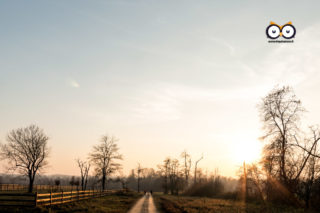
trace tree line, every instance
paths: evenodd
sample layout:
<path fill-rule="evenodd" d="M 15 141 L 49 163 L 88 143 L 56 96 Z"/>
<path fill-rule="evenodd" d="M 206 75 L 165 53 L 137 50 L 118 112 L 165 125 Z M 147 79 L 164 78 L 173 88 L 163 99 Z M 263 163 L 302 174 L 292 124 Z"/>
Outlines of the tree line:
<path fill-rule="evenodd" d="M 108 183 L 115 187 L 119 183 L 123 189 L 130 189 L 137 190 L 138 192 L 147 190 L 162 191 L 165 193 L 178 194 L 185 191 L 191 186 L 193 187 L 210 179 L 208 175 L 198 168 L 199 164 L 203 158 L 202 156 L 193 162 L 190 155 L 187 151 L 183 151 L 178 159 L 167 157 L 163 162 L 156 170 L 152 168 L 145 168 L 139 163 L 136 169 L 132 170 L 130 175 L 124 176 L 112 177 L 117 171 L 121 170 L 121 161 L 123 157 L 119 152 L 116 138 L 108 135 L 103 135 L 99 143 L 93 146 L 91 151 L 85 159 L 76 158 L 75 162 L 79 169 L 79 177 L 72 176 L 71 178 L 62 177 L 48 178 L 41 177 L 40 180 L 38 174 L 48 166 L 48 159 L 50 152 L 48 145 L 49 138 L 42 129 L 35 125 L 30 125 L 24 128 L 20 128 L 10 131 L 7 137 L 7 144 L 1 144 L 1 150 L 0 154 L 1 158 L 7 162 L 8 170 L 20 173 L 28 179 L 28 191 L 32 193 L 34 183 L 37 175 L 40 183 L 46 182 L 59 188 L 61 184 L 79 187 L 83 190 L 87 189 L 89 182 L 91 188 L 95 188 L 99 185 L 102 190 L 106 189 Z M 220 183 L 217 174 L 214 179 L 216 183 Z M 89 175 L 93 167 L 93 177 Z"/>
<path fill-rule="evenodd" d="M 149 168 L 144 168 L 139 162 L 136 168 L 132 170 L 130 175 L 126 177 L 122 177 L 123 188 L 133 189 L 139 192 L 142 191 L 146 191 L 150 190 L 162 192 L 165 194 L 177 195 L 182 194 L 193 196 L 214 196 L 223 195 L 226 193 L 235 192 L 238 184 L 238 180 L 231 178 L 227 178 L 219 175 L 218 169 L 216 169 L 212 172 L 205 171 L 199 167 L 199 164 L 204 157 L 202 156 L 193 161 L 191 156 L 187 151 L 183 151 L 178 158 L 168 157 L 164 159 L 162 163 L 157 166 L 157 169 Z"/>
<path fill-rule="evenodd" d="M 320 196 L 320 155 L 319 151 L 320 129 L 316 124 L 304 129 L 302 119 L 306 110 L 291 87 L 285 86 L 275 88 L 262 98 L 258 106 L 260 119 L 263 125 L 263 134 L 260 139 L 264 143 L 263 154 L 259 162 L 251 164 L 243 164 L 239 171 L 239 179 L 236 187 L 228 187 L 234 183 L 232 179 L 221 177 L 216 169 L 214 173 L 208 174 L 198 167 L 204 156 L 193 160 L 187 151 L 183 151 L 178 158 L 167 157 L 156 169 L 145 168 L 139 163 L 129 176 L 120 176 L 115 179 L 110 177 L 121 169 L 121 161 L 123 157 L 119 152 L 116 138 L 105 135 L 101 138 L 100 143 L 94 146 L 86 159 L 76 159 L 80 172 L 79 184 L 83 190 L 87 188 L 90 168 L 94 170 L 94 176 L 101 188 L 106 190 L 106 184 L 110 181 L 119 182 L 123 188 L 130 188 L 138 191 L 155 189 L 176 195 L 180 193 L 201 196 L 217 196 L 229 191 L 233 188 L 236 193 L 235 199 L 247 200 L 254 199 L 263 203 L 274 202 L 287 203 L 291 205 L 319 208 Z M 29 178 L 29 189 L 31 193 L 36 175 L 48 165 L 47 159 L 49 155 L 48 138 L 42 129 L 34 125 L 13 130 L 7 135 L 7 144 L 2 144 L 0 156 L 8 162 L 9 169 L 17 171 Z"/>

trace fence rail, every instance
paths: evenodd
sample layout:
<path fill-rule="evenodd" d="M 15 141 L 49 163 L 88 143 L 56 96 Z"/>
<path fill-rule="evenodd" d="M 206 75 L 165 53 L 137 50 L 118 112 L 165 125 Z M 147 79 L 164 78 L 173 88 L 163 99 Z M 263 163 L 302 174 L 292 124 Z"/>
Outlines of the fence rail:
<path fill-rule="evenodd" d="M 36 202 L 35 201 L 35 194 L 29 193 L 11 193 L 7 192 L 9 193 L 1 193 L 0 196 L 0 206 L 34 206 Z"/>
<path fill-rule="evenodd" d="M 42 205 L 44 206 L 61 204 L 71 202 L 98 197 L 101 197 L 111 193 L 114 191 L 106 190 L 104 191 L 100 190 L 90 190 L 80 191 L 75 191 L 60 192 L 40 193 L 0 193 L 0 206 L 35 206 Z"/>

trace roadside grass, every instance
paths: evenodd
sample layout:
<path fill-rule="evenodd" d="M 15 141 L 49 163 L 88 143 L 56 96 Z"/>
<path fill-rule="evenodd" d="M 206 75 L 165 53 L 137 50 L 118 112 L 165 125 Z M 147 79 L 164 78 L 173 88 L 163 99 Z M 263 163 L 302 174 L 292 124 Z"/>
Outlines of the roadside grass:
<path fill-rule="evenodd" d="M 31 212 L 42 213 L 49 213 L 47 212 L 56 213 L 61 213 L 68 212 L 73 213 L 77 212 L 82 213 L 80 212 L 93 213 L 124 213 L 128 211 L 141 196 L 142 195 L 134 192 L 124 192 L 120 191 L 113 194 L 98 198 L 96 198 L 69 203 L 57 205 L 51 207 L 38 207 L 34 208 L 22 207 L 0 207 L 0 213 L 6 212 L 11 213 L 27 213 Z"/>
<path fill-rule="evenodd" d="M 240 213 L 244 212 L 249 213 L 258 213 L 262 212 L 267 213 L 296 213 L 305 212 L 305 209 L 299 209 L 292 207 L 276 205 L 267 204 L 251 203 L 243 203 L 238 201 L 221 199 L 210 198 L 190 197 L 181 196 L 161 195 L 155 195 L 155 201 L 158 202 L 159 206 L 163 212 L 174 213 L 207 213 L 212 212 L 227 213 L 231 212 Z"/>

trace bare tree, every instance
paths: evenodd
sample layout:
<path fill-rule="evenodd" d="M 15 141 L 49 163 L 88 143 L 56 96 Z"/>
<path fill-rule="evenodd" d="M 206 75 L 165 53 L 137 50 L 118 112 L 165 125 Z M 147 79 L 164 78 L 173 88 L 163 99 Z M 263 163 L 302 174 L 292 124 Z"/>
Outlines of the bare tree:
<path fill-rule="evenodd" d="M 162 177 L 163 183 L 164 192 L 166 195 L 170 191 L 171 194 L 176 194 L 176 196 L 179 192 L 179 190 L 182 190 L 184 181 L 183 173 L 180 169 L 179 161 L 177 159 L 173 159 L 169 157 L 168 157 L 163 161 L 163 165 L 158 165 L 160 176 Z"/>
<path fill-rule="evenodd" d="M 70 182 L 69 182 L 71 186 L 74 186 L 75 184 L 75 180 L 76 182 L 75 178 L 76 180 L 75 176 L 72 176 Z"/>
<path fill-rule="evenodd" d="M 203 159 L 203 155 L 202 154 L 201 158 L 200 158 L 195 162 L 194 177 L 194 184 L 198 183 L 197 182 L 197 167 L 199 162 Z"/>
<path fill-rule="evenodd" d="M 192 162 L 191 159 L 191 156 L 185 151 L 181 153 L 181 158 L 183 158 L 183 168 L 185 179 L 186 185 L 187 187 L 189 183 L 189 179 Z"/>
<path fill-rule="evenodd" d="M 106 184 L 107 178 L 108 176 L 121 168 L 121 164 L 116 161 L 121 160 L 122 160 L 122 156 L 123 155 L 119 154 L 119 149 L 117 145 L 117 140 L 113 137 L 107 136 L 109 135 L 104 135 L 101 140 L 100 144 L 93 147 L 93 151 L 90 154 L 90 159 L 93 164 L 95 167 L 96 174 L 101 177 L 102 188 L 103 190 L 106 188 Z"/>
<path fill-rule="evenodd" d="M 60 179 L 56 179 L 54 180 L 55 186 L 59 187 L 57 186 L 59 186 L 61 182 Z"/>
<path fill-rule="evenodd" d="M 169 162 L 169 181 L 170 190 L 171 194 L 176 194 L 176 196 L 179 192 L 179 188 L 180 190 L 182 187 L 182 180 L 183 182 L 182 174 L 179 169 L 179 161 L 176 159 L 171 159 Z"/>
<path fill-rule="evenodd" d="M 291 194 L 297 192 L 297 187 L 302 176 L 306 171 L 306 166 L 310 164 L 313 158 L 311 157 L 320 157 L 315 150 L 320 139 L 319 130 L 311 128 L 313 135 L 311 138 L 306 137 L 304 132 L 300 129 L 300 120 L 302 113 L 306 111 L 302 106 L 301 101 L 296 96 L 290 87 L 274 88 L 266 97 L 262 99 L 262 103 L 259 106 L 261 119 L 264 125 L 263 127 L 265 134 L 260 138 L 266 142 L 264 149 L 263 164 L 267 173 L 268 181 L 274 182 L 274 178 L 277 178 L 284 189 L 280 190 L 282 194 Z M 290 196 L 293 200 L 295 203 L 295 196 Z M 271 183 L 266 183 L 267 187 L 269 187 Z M 267 192 L 267 195 L 276 194 Z"/>
<path fill-rule="evenodd" d="M 81 185 L 82 190 L 86 190 L 88 180 L 88 176 L 90 168 L 90 163 L 85 161 L 83 161 L 79 159 L 76 160 L 79 168 L 80 169 Z"/>
<path fill-rule="evenodd" d="M 34 181 L 37 173 L 42 170 L 48 165 L 47 159 L 49 154 L 49 150 L 47 145 L 48 137 L 44 134 L 43 130 L 35 125 L 30 125 L 30 126 L 13 130 L 8 134 L 7 139 L 7 144 L 1 145 L 1 157 L 8 160 L 9 169 L 16 170 L 22 174 L 28 177 L 29 181 L 29 186 L 28 191 L 32 193 Z"/>
<path fill-rule="evenodd" d="M 170 168 L 171 160 L 168 156 L 163 162 L 163 165 L 158 165 L 160 176 L 162 176 L 163 180 L 163 182 L 164 194 L 168 194 L 169 186 L 169 178 Z"/>
<path fill-rule="evenodd" d="M 263 186 L 263 175 L 257 164 L 251 163 L 253 164 L 245 166 L 245 161 L 244 164 L 244 171 L 246 178 L 246 193 L 248 193 L 248 183 L 251 190 L 251 191 L 255 193 L 254 196 L 262 201 L 264 201 Z"/>
<path fill-rule="evenodd" d="M 261 118 L 264 124 L 265 135 L 261 138 L 265 140 L 269 139 L 269 146 L 266 147 L 266 151 L 267 155 L 264 157 L 269 157 L 268 154 L 274 154 L 279 157 L 277 157 L 277 164 L 274 166 L 282 183 L 288 184 L 288 173 L 286 169 L 289 165 L 291 159 L 289 159 L 293 151 L 292 146 L 289 145 L 295 136 L 299 134 L 298 122 L 300 121 L 300 117 L 301 113 L 305 111 L 301 104 L 301 101 L 297 99 L 297 98 L 290 87 L 284 87 L 282 88 L 276 88 L 269 93 L 263 100 L 260 106 L 260 110 Z"/>
<path fill-rule="evenodd" d="M 310 127 L 311 133 L 312 131 L 312 136 L 307 144 L 311 144 L 311 147 L 308 148 L 305 143 L 305 145 L 301 147 L 299 143 L 298 146 L 304 150 L 307 154 L 306 159 L 309 155 L 309 159 L 305 160 L 306 164 L 306 168 L 304 173 L 302 175 L 302 192 L 299 193 L 301 193 L 304 200 L 307 208 L 311 207 L 310 206 L 310 201 L 312 194 L 313 185 L 314 186 L 317 179 L 319 179 L 320 171 L 320 164 L 319 166 L 320 159 L 319 152 L 317 148 L 317 142 L 320 138 L 319 136 L 320 134 L 318 127 L 312 126 L 314 127 Z"/>

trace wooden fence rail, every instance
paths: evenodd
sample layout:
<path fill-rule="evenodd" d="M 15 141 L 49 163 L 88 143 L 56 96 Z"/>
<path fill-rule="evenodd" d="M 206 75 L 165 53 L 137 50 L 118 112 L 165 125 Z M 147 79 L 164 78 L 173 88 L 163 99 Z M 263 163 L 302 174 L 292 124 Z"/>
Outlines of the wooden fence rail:
<path fill-rule="evenodd" d="M 0 193 L 0 206 L 35 206 L 42 205 L 44 206 L 61 204 L 71 202 L 98 197 L 102 197 L 113 192 L 109 190 L 102 191 L 96 190 L 86 190 L 84 191 L 53 192 L 47 193 Z"/>

